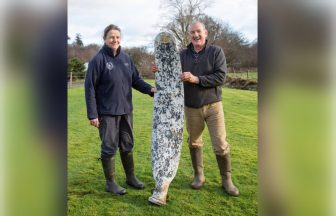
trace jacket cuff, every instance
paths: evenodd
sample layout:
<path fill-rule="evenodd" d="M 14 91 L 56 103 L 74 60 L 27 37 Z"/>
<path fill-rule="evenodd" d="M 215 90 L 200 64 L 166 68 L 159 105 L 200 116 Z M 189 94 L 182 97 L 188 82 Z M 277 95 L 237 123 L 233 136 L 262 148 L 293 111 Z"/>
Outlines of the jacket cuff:
<path fill-rule="evenodd" d="M 201 76 L 197 76 L 199 80 L 199 83 L 197 85 L 203 86 L 203 83 L 202 85 L 203 81 L 203 77 Z"/>
<path fill-rule="evenodd" d="M 89 115 L 88 118 L 90 120 L 92 120 L 98 118 L 98 114 L 97 116 L 93 115 Z"/>

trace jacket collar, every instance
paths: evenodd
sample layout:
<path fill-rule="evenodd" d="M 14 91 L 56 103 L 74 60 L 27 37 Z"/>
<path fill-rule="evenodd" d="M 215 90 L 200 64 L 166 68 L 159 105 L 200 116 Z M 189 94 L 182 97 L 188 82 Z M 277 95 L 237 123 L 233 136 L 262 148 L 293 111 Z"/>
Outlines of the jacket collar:
<path fill-rule="evenodd" d="M 104 43 L 103 49 L 107 54 L 114 58 L 118 56 L 120 54 L 121 50 L 121 46 L 119 46 L 119 49 L 118 47 L 117 52 L 115 56 L 113 54 L 113 50 L 105 44 Z"/>
<path fill-rule="evenodd" d="M 188 48 L 191 52 L 196 53 L 194 49 L 194 47 L 192 43 L 191 43 L 187 46 L 187 50 Z M 208 40 L 206 40 L 205 43 L 205 45 L 201 51 L 197 53 L 201 53 L 205 51 L 204 50 L 208 47 Z"/>

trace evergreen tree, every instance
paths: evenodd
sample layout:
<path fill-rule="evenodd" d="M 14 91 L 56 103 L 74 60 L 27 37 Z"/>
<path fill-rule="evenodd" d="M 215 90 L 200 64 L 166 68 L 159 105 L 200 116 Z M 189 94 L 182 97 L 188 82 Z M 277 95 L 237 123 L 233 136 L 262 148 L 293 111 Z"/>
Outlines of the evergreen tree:
<path fill-rule="evenodd" d="M 71 58 L 68 62 L 68 76 L 70 79 L 70 74 L 72 71 L 72 79 L 75 80 L 80 79 L 84 79 L 85 77 L 85 67 L 83 62 L 76 58 Z"/>
<path fill-rule="evenodd" d="M 82 39 L 81 40 L 81 36 L 78 32 L 78 34 L 76 34 L 75 43 L 75 45 L 82 47 L 84 45 Z"/>

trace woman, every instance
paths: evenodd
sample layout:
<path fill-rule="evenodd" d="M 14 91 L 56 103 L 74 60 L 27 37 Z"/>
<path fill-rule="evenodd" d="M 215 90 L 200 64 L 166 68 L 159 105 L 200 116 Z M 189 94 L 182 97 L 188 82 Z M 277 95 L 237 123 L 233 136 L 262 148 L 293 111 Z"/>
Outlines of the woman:
<path fill-rule="evenodd" d="M 89 64 L 85 81 L 85 93 L 87 109 L 87 114 L 90 124 L 98 128 L 101 141 L 101 159 L 106 182 L 106 191 L 115 194 L 122 195 L 126 193 L 126 189 L 119 186 L 115 180 L 115 155 L 119 147 L 122 162 L 126 175 L 126 183 L 134 188 L 141 189 L 145 187 L 144 183 L 138 180 L 134 173 L 134 165 L 132 152 L 133 148 L 132 117 L 132 87 L 145 94 L 153 96 L 156 89 L 141 79 L 137 70 L 133 62 L 130 58 L 120 47 L 121 35 L 121 31 L 118 26 L 111 24 L 105 28 L 103 37 L 104 41 L 104 45 L 100 51 L 96 54 Z"/>

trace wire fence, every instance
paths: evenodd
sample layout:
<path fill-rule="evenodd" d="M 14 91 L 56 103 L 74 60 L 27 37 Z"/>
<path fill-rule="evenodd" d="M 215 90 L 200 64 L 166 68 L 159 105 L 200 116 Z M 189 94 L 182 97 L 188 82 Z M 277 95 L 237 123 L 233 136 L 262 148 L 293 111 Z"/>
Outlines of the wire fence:
<path fill-rule="evenodd" d="M 258 82 L 258 69 L 256 68 L 242 68 L 240 69 L 228 68 L 227 76 L 227 80 L 236 79 L 251 81 Z M 72 72 L 68 74 L 68 88 L 78 86 L 82 86 L 84 83 L 85 77 L 85 73 L 81 74 L 73 74 Z"/>
<path fill-rule="evenodd" d="M 85 76 L 85 72 L 84 74 L 73 74 L 71 71 L 68 75 L 68 88 L 77 86 L 81 86 L 84 85 Z"/>
<path fill-rule="evenodd" d="M 256 68 L 242 68 L 238 69 L 232 68 L 228 68 L 228 71 L 227 76 L 231 78 L 238 78 L 246 80 L 252 80 L 257 82 L 258 80 L 258 69 Z"/>

